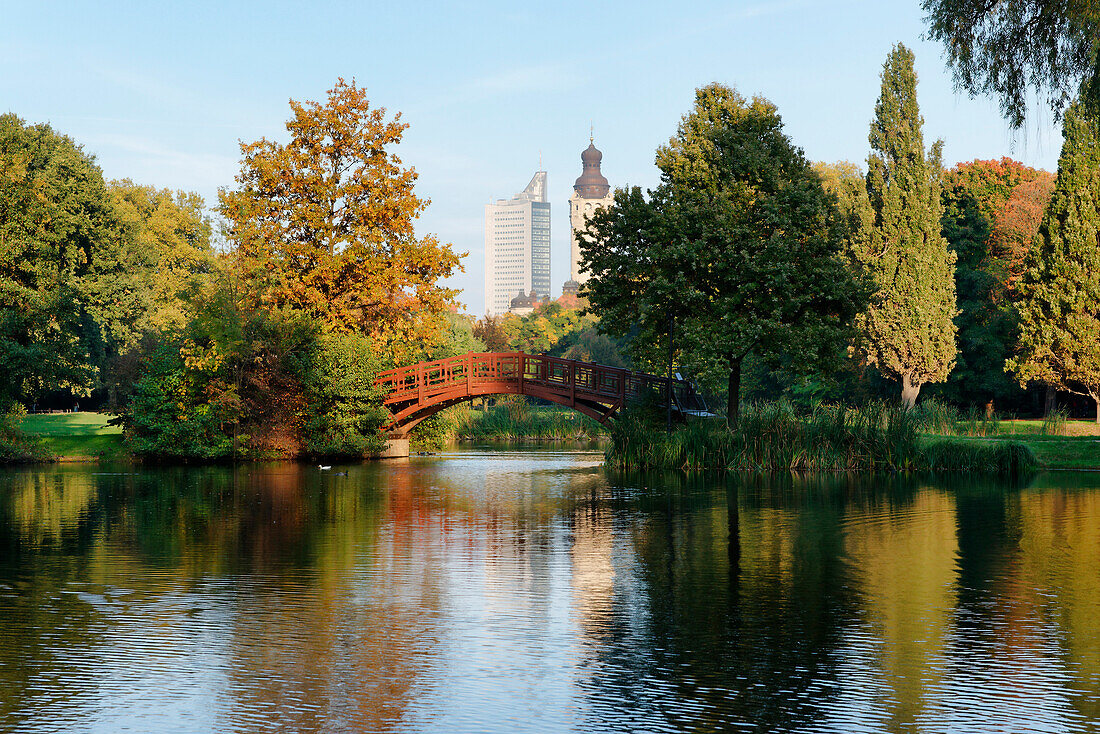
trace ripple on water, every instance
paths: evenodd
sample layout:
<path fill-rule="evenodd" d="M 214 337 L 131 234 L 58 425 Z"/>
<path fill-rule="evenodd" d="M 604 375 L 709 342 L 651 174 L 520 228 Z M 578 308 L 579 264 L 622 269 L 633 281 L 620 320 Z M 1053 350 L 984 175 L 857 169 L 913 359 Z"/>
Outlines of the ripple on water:
<path fill-rule="evenodd" d="M 738 513 L 730 512 L 727 480 L 675 475 L 617 478 L 601 470 L 599 453 L 463 451 L 399 462 L 353 466 L 340 481 L 295 465 L 137 472 L 132 476 L 99 476 L 66 466 L 0 475 L 0 616 L 0 729 L 28 731 L 685 731 L 895 732 L 1094 731 L 1100 718 L 1100 583 L 1095 564 L 1100 542 L 1100 487 L 948 487 L 905 479 L 819 479 L 804 485 L 781 479 L 738 495 Z"/>

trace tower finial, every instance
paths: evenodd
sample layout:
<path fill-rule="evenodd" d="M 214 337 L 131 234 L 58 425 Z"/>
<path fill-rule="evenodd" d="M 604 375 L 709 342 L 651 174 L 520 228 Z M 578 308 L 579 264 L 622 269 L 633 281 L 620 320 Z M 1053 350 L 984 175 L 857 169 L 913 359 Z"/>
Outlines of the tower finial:
<path fill-rule="evenodd" d="M 590 143 L 594 144 L 594 124 L 590 123 Z"/>

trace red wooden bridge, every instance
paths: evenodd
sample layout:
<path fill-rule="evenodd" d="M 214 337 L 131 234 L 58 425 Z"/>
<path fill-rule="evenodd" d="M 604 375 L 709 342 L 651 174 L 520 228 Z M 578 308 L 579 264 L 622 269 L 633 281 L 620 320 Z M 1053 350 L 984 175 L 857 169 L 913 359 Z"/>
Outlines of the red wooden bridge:
<path fill-rule="evenodd" d="M 414 425 L 445 408 L 480 396 L 506 394 L 528 395 L 570 407 L 602 423 L 607 423 L 616 412 L 628 402 L 648 394 L 663 402 L 668 383 L 668 378 L 613 367 L 573 360 L 515 352 L 511 353 L 472 353 L 382 372 L 375 383 L 387 391 L 383 403 L 394 416 L 388 430 L 395 436 L 405 436 Z M 673 379 L 672 384 L 673 410 L 680 414 L 706 411 L 705 407 L 688 381 Z"/>

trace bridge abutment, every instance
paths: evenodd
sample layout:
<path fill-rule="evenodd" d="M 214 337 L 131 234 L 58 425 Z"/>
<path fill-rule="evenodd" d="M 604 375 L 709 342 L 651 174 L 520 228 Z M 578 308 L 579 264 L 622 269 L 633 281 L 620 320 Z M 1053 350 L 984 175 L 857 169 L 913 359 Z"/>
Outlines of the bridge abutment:
<path fill-rule="evenodd" d="M 410 453 L 409 437 L 405 436 L 396 436 L 391 434 L 386 437 L 387 442 L 382 450 L 377 456 L 379 458 L 404 458 L 409 457 Z"/>

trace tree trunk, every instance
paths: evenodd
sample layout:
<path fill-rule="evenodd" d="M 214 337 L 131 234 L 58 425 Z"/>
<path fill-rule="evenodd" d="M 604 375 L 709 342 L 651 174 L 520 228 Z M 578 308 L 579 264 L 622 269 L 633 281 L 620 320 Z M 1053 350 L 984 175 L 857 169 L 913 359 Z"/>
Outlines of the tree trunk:
<path fill-rule="evenodd" d="M 727 414 L 727 420 L 730 427 L 734 426 L 737 422 L 739 418 L 739 396 L 741 375 L 742 357 L 735 360 L 731 360 L 731 365 L 728 383 Z"/>
<path fill-rule="evenodd" d="M 912 410 L 915 406 L 919 392 L 922 384 L 918 383 L 914 384 L 909 375 L 902 375 L 902 387 L 901 394 L 902 402 L 907 410 Z"/>
<path fill-rule="evenodd" d="M 1096 423 L 1100 425 L 1100 396 L 1093 396 L 1094 402 L 1096 405 Z"/>
<path fill-rule="evenodd" d="M 1048 417 L 1053 413 L 1057 406 L 1056 401 L 1056 391 L 1052 385 L 1046 385 L 1044 404 L 1044 409 L 1043 413 L 1044 417 Z"/>

